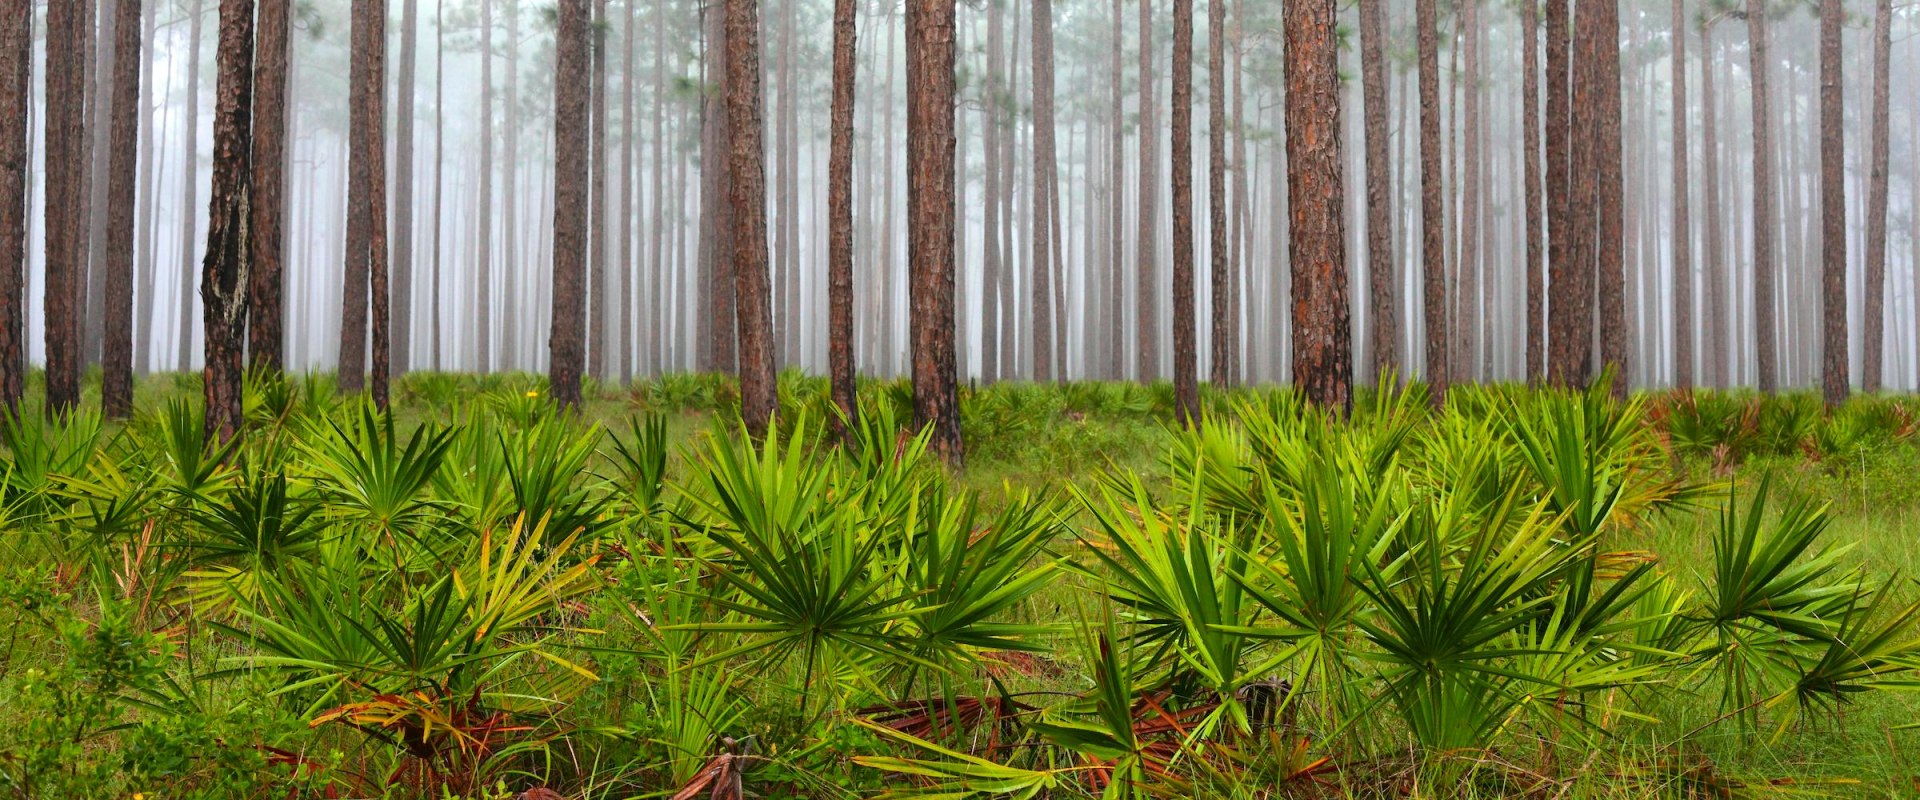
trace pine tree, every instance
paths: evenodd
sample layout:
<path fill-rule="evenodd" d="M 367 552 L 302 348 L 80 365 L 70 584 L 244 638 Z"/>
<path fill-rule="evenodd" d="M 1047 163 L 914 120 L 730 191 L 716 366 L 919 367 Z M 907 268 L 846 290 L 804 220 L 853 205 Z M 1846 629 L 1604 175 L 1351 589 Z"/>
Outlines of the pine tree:
<path fill-rule="evenodd" d="M 1290 221 L 1289 247 L 1295 328 L 1292 346 L 1293 382 L 1313 404 L 1345 414 L 1351 410 L 1351 353 L 1343 215 L 1344 185 L 1341 156 L 1340 98 L 1338 61 L 1337 0 L 1297 0 L 1284 18 L 1288 186 Z"/>
<path fill-rule="evenodd" d="M 906 0 L 908 205 L 911 210 L 908 231 L 909 291 L 911 307 L 911 351 L 916 425 L 931 430 L 931 449 L 955 470 L 964 466 L 964 452 L 960 428 L 954 337 L 954 223 L 955 142 L 953 106 L 955 97 L 955 3 L 951 0 Z"/>
<path fill-rule="evenodd" d="M 554 96 L 554 195 L 551 334 L 550 338 L 549 387 L 554 401 L 564 408 L 577 407 L 581 400 L 581 379 L 585 361 L 585 316 L 589 200 L 592 39 L 589 0 L 560 0 L 558 7 L 555 41 Z"/>

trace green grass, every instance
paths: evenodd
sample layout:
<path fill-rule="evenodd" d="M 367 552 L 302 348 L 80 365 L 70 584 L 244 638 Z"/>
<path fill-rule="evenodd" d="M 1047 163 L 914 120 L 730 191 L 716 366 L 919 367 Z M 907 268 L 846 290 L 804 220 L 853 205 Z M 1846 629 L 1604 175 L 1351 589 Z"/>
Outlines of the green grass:
<path fill-rule="evenodd" d="M 1920 634 L 1900 612 L 1917 598 L 1920 443 L 1904 399 L 1864 398 L 1829 416 L 1808 396 L 1658 395 L 1629 406 L 1505 387 L 1456 390 L 1447 417 L 1429 418 L 1420 395 L 1363 391 L 1354 423 L 1322 424 L 1284 389 L 1208 393 L 1205 433 L 1176 430 L 1169 386 L 1005 384 L 962 391 L 969 468 L 953 475 L 931 463 L 897 421 L 911 418 L 905 383 L 863 384 L 864 433 L 838 454 L 824 439 L 825 382 L 794 373 L 781 376 L 783 445 L 757 450 L 727 434 L 738 391 L 724 378 L 676 375 L 619 388 L 590 384 L 577 417 L 556 419 L 539 376 L 415 374 L 396 382 L 391 418 L 334 395 L 328 376 L 252 385 L 248 443 L 190 480 L 181 459 L 218 461 L 191 439 L 199 376 L 157 375 L 137 384 L 135 421 L 104 424 L 96 441 L 30 426 L 65 462 L 0 448 L 0 797 L 505 797 L 541 785 L 575 798 L 669 797 L 685 786 L 721 798 L 734 769 L 750 796 L 1568 797 L 1920 797 L 1920 698 L 1905 690 L 1920 662 Z M 1783 594 L 1732 624 L 1781 666 L 1752 674 L 1779 703 L 1729 702 L 1722 693 L 1739 662 L 1710 652 L 1708 626 L 1642 651 L 1663 621 L 1701 617 L 1718 588 L 1716 544 L 1729 494 L 1743 514 L 1765 480 L 1761 539 L 1792 529 L 1793 509 L 1826 508 L 1825 531 L 1787 566 L 1828 563 L 1803 592 Z M 1831 639 L 1877 670 L 1839 682 L 1847 702 L 1797 712 L 1790 690 Z M 1615 584 L 1628 595 L 1578 636 L 1558 639 L 1551 611 L 1596 601 Z M 1776 611 L 1806 618 L 1801 634 L 1760 621 Z M 1848 601 L 1853 585 L 1886 590 L 1878 606 Z M 652 487 L 648 454 L 665 455 L 664 486 Z M 1894 626 L 1882 651 L 1864 644 L 1874 625 Z M 1332 549 L 1287 553 L 1289 533 Z M 1651 612 L 1666 597 L 1683 617 Z"/>

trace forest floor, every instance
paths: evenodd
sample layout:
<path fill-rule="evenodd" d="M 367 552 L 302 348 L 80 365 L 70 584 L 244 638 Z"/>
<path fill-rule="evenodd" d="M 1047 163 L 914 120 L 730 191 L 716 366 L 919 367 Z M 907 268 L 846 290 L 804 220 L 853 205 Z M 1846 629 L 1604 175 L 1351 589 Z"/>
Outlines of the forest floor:
<path fill-rule="evenodd" d="M 1708 676 L 1683 673 L 1667 693 L 1661 714 L 1589 752 L 1588 764 L 1555 763 L 1555 773 L 1579 776 L 1538 797 L 1753 796 L 1920 797 L 1920 731 L 1920 694 L 1900 690 L 1868 692 L 1830 714 L 1806 715 L 1791 724 L 1731 725 L 1715 691 L 1697 691 Z M 1694 482 L 1731 485 L 1737 499 L 1768 475 L 1780 500 L 1776 507 L 1799 500 L 1826 504 L 1831 523 L 1824 541 L 1845 548 L 1840 564 L 1909 595 L 1920 572 L 1920 442 L 1901 399 L 1865 401 L 1891 407 L 1894 424 L 1865 433 L 1832 434 L 1833 423 L 1796 411 L 1774 431 L 1767 415 L 1749 433 L 1739 457 L 1728 457 L 1726 441 L 1675 441 L 1672 406 L 1654 398 L 1648 425 L 1660 425 L 1678 472 Z M 972 393 L 966 408 L 967 469 L 948 478 L 960 488 L 977 491 L 987 512 L 1024 490 L 1041 493 L 1091 487 L 1118 471 L 1135 471 L 1157 492 L 1170 486 L 1168 454 L 1181 435 L 1170 426 L 1170 388 L 1075 383 L 1064 387 L 1008 386 Z M 591 386 L 578 423 L 600 423 L 618 437 L 634 414 L 660 414 L 671 454 L 668 482 L 683 479 L 687 456 L 734 403 L 727 381 L 699 376 L 673 376 L 619 389 Z M 1647 552 L 1682 592 L 1709 593 L 1719 503 L 1638 516 L 1614 546 Z M 395 383 L 394 414 L 403 429 L 414 423 L 458 424 L 472 397 L 524 395 L 529 404 L 544 402 L 536 376 L 467 376 L 415 373 Z M 35 669 L 34 648 L 21 642 L 18 623 L 31 617 L 16 604 L 0 611 L 15 640 L 0 659 L 0 700 L 18 700 Z M 197 375 L 148 377 L 139 384 L 136 404 L 146 415 L 197 392 Z M 13 734 L 0 735 L 0 795 L 45 796 L 17 780 L 34 757 Z M 0 545 L 0 568 L 18 580 L 50 562 L 50 554 L 15 542 Z M 783 410 L 817 406 L 823 394 L 820 380 L 782 375 Z M 574 788 L 583 797 L 666 796 L 674 786 L 634 793 L 594 790 L 590 780 Z M 1401 788 L 1418 796 L 1493 796 L 1482 791 L 1413 786 Z M 1667 775 L 1653 791 L 1624 773 L 1656 764 Z M 881 403 L 900 402 L 904 388 L 883 382 L 862 389 Z M 1044 590 L 1055 605 L 1075 605 L 1080 588 L 1063 585 Z M 1254 392 L 1210 396 L 1209 407 L 1259 400 Z M 144 797 L 225 796 L 205 783 L 201 794 L 153 792 Z M 1543 743 L 1544 760 L 1564 762 L 1569 751 Z M 301 391 L 330 392 L 326 380 L 314 380 Z M 1224 796 L 1265 797 L 1256 787 Z M 1802 396 L 1784 402 L 1802 409 L 1814 401 Z M 1347 774 L 1322 787 L 1336 794 Z M 97 381 L 89 384 L 87 402 L 96 402 Z M 839 797 L 876 793 L 850 787 Z M 84 758 L 85 744 L 61 757 Z M 850 747 L 873 747 L 872 741 L 859 737 Z M 109 422 L 104 436 L 114 438 L 120 427 Z M 0 723 L 21 721 L 0 710 Z"/>

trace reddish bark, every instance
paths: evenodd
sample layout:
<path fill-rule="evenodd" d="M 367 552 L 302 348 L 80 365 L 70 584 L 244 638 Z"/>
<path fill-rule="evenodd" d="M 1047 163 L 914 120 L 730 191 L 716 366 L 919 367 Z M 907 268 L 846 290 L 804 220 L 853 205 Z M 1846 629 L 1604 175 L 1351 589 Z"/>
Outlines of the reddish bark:
<path fill-rule="evenodd" d="M 250 266 L 252 76 L 254 41 L 254 5 L 252 0 L 220 0 L 211 191 L 209 198 L 209 227 L 200 285 L 204 339 L 205 436 L 225 442 L 240 434 L 244 423 L 242 348 L 246 321 Z"/>
<path fill-rule="evenodd" d="M 283 285 L 286 143 L 290 0 L 259 0 L 254 75 L 256 107 L 253 123 L 252 271 L 249 290 L 248 346 L 250 363 L 257 367 L 279 371 L 283 366 Z M 408 172 L 403 166 L 403 181 Z"/>
<path fill-rule="evenodd" d="M 1182 424 L 1192 425 L 1198 422 L 1199 406 L 1197 383 L 1196 323 L 1192 178 L 1192 105 L 1191 90 L 1193 13 L 1192 0 L 1172 0 L 1173 28 L 1171 107 L 1171 177 L 1173 281 L 1172 302 L 1173 375 L 1177 418 Z"/>
<path fill-rule="evenodd" d="M 589 139 L 591 80 L 591 24 L 587 0 L 561 0 L 558 5 L 555 45 L 554 118 L 554 200 L 549 388 L 554 402 L 565 408 L 577 407 L 581 399 L 581 376 L 585 360 L 585 293 L 589 200 Z"/>
<path fill-rule="evenodd" d="M 102 409 L 108 418 L 126 418 L 133 411 L 132 339 L 134 235 L 136 194 L 134 190 L 139 135 L 141 46 L 141 0 L 118 0 L 116 16 L 109 153 L 106 236 L 102 370 Z"/>
<path fill-rule="evenodd" d="M 954 225 L 955 141 L 953 103 L 955 95 L 955 3 L 951 0 L 906 0 L 908 205 L 911 210 L 908 231 L 909 289 L 911 309 L 911 349 L 916 425 L 931 429 L 931 449 L 956 470 L 964 465 L 956 379 L 954 337 Z"/>
<path fill-rule="evenodd" d="M 765 200 L 765 153 L 763 145 L 758 0 L 725 0 L 726 108 L 729 150 L 729 192 L 732 241 L 731 258 L 736 300 L 742 416 L 748 431 L 757 438 L 767 434 L 777 403 L 771 321 L 769 262 Z"/>
<path fill-rule="evenodd" d="M 1344 189 L 1342 168 L 1336 0 L 1296 0 L 1284 20 L 1286 90 L 1285 109 L 1293 320 L 1293 381 L 1311 403 L 1345 414 L 1351 410 L 1351 356 L 1343 214 Z"/>
<path fill-rule="evenodd" d="M 28 119 L 31 94 L 32 30 L 32 3 L 16 2 L 0 6 L 0 412 L 17 413 L 25 382 L 24 284 L 27 262 L 27 219 Z"/>
<path fill-rule="evenodd" d="M 833 401 L 849 424 L 856 419 L 856 373 L 853 349 L 853 260 L 854 232 L 852 191 L 857 37 L 855 0 L 835 0 L 833 21 L 832 90 L 829 139 L 828 192 L 829 367 Z"/>

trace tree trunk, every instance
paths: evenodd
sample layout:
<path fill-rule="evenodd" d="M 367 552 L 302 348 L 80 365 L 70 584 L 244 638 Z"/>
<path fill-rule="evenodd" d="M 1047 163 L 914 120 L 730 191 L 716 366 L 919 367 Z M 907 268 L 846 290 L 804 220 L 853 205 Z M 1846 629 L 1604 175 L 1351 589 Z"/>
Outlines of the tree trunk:
<path fill-rule="evenodd" d="M 1030 233 L 1032 256 L 1029 261 L 1031 279 L 1033 378 L 1039 382 L 1048 382 L 1054 379 L 1055 353 L 1053 313 L 1050 278 L 1054 262 L 1051 236 L 1058 230 L 1052 202 L 1057 192 L 1054 136 L 1054 85 L 1052 0 L 1032 0 L 1033 27 L 1032 34 L 1033 166 L 1030 194 L 1033 213 Z M 1190 48 L 1191 21 L 1189 7 L 1188 34 Z"/>
<path fill-rule="evenodd" d="M 1193 16 L 1192 0 L 1172 0 L 1173 29 L 1172 68 L 1170 109 L 1171 115 L 1170 163 L 1171 178 L 1173 281 L 1172 333 L 1176 418 L 1183 425 L 1197 425 L 1199 410 L 1196 343 L 1193 208 L 1192 185 L 1191 92 Z"/>
<path fill-rule="evenodd" d="M 856 25 L 856 0 L 835 0 L 833 22 L 832 83 L 828 179 L 829 249 L 828 257 L 829 327 L 829 365 L 832 399 L 848 426 L 856 422 L 858 412 L 856 374 L 853 345 L 853 264 L 854 230 L 852 195 L 857 32 Z"/>
<path fill-rule="evenodd" d="M 1587 20 L 1586 10 L 1594 12 L 1591 27 L 1583 25 L 1582 57 L 1595 54 L 1592 71 L 1582 67 L 1582 75 L 1590 75 L 1594 83 L 1588 103 L 1576 96 L 1576 108 L 1593 110 L 1595 118 L 1579 127 L 1590 132 L 1595 167 L 1588 174 L 1595 176 L 1593 251 L 1599 296 L 1602 357 L 1611 372 L 1611 389 L 1615 398 L 1625 399 L 1632 369 L 1626 324 L 1623 222 L 1625 204 L 1622 159 L 1620 56 L 1618 12 L 1618 0 L 1600 0 L 1581 5 L 1580 20 Z"/>
<path fill-rule="evenodd" d="M 1823 335 L 1822 346 L 1822 385 L 1824 401 L 1831 410 L 1844 402 L 1849 393 L 1846 220 L 1842 27 L 1844 23 L 1844 4 L 1839 0 L 1821 0 L 1819 8 L 1820 28 L 1820 131 L 1822 298 Z"/>
<path fill-rule="evenodd" d="M 1567 0 L 1547 0 L 1545 5 L 1546 103 L 1545 143 L 1548 246 L 1548 288 L 1554 298 L 1549 304 L 1549 380 L 1560 387 L 1584 384 L 1591 343 L 1591 310 L 1583 302 L 1582 285 L 1591 285 L 1583 264 L 1577 263 L 1573 192 L 1573 143 L 1570 35 L 1571 17 Z"/>
<path fill-rule="evenodd" d="M 109 152 L 106 247 L 104 257 L 106 275 L 102 367 L 102 404 L 105 417 L 127 418 L 133 410 L 132 323 L 136 168 L 141 109 L 140 80 L 142 41 L 140 24 L 141 0 L 117 0 L 112 87 L 112 116 Z"/>
<path fill-rule="evenodd" d="M 416 111 L 415 94 L 418 54 L 418 0 L 402 0 L 403 4 L 398 84 L 396 92 L 395 201 L 393 211 L 394 236 L 391 283 L 392 324 L 390 366 L 393 376 L 404 375 L 411 368 L 412 330 L 412 307 L 415 249 L 415 137 Z"/>
<path fill-rule="evenodd" d="M 1140 0 L 1140 67 L 1139 122 L 1140 176 L 1136 232 L 1138 245 L 1136 334 L 1137 338 L 1137 379 L 1144 383 L 1160 378 L 1158 324 L 1157 212 L 1158 163 L 1157 120 L 1154 107 L 1155 91 L 1152 0 Z"/>
<path fill-rule="evenodd" d="M 84 272 L 85 139 L 86 135 L 84 42 L 92 23 L 78 3 L 60 2 L 48 5 L 47 109 L 45 115 L 45 180 L 44 341 L 46 357 L 46 412 L 62 418 L 78 404 L 83 366 L 77 304 Z"/>
<path fill-rule="evenodd" d="M 1351 347 L 1343 214 L 1344 186 L 1342 169 L 1336 0 L 1297 0 L 1284 19 L 1286 96 L 1285 114 L 1290 220 L 1290 254 L 1294 337 L 1292 349 L 1294 383 L 1311 403 L 1346 414 L 1351 411 Z"/>
<path fill-rule="evenodd" d="M 254 3 L 250 0 L 220 0 L 216 100 L 213 134 L 213 170 L 209 203 L 209 228 L 202 270 L 201 294 L 204 331 L 204 436 L 224 442 L 238 436 L 244 424 L 242 348 L 246 322 L 250 264 L 249 220 L 250 213 L 252 77 L 254 48 Z"/>
<path fill-rule="evenodd" d="M 284 367 L 284 236 L 286 165 L 290 0 L 262 0 L 258 5 L 258 37 L 253 79 L 256 96 L 252 149 L 253 164 L 251 213 L 252 261 L 249 290 L 248 339 L 250 362 L 257 367 L 278 371 Z M 410 167 L 402 166 L 402 209 L 406 208 L 410 194 Z M 410 165 L 408 135 L 403 132 L 401 164 Z M 403 131 L 407 129 L 407 112 L 403 111 Z M 402 232 L 409 230 L 407 221 L 401 221 Z M 410 73 L 402 82 L 411 86 Z M 410 10 L 416 0 L 406 0 Z"/>
<path fill-rule="evenodd" d="M 190 368 L 193 325 L 193 302 L 195 279 L 198 270 L 195 256 L 199 243 L 194 209 L 199 205 L 197 172 L 198 164 L 200 64 L 204 22 L 204 0 L 191 0 L 189 15 L 189 46 L 187 60 L 186 95 L 183 108 L 184 133 L 183 138 L 184 160 L 181 183 L 184 196 L 180 208 L 186 224 L 181 225 L 179 287 L 177 294 L 177 319 L 179 327 L 176 345 L 176 370 L 184 372 Z"/>
<path fill-rule="evenodd" d="M 613 354 L 614 370 L 621 384 L 631 383 L 637 357 L 644 352 L 651 363 L 651 350 L 635 346 L 633 325 L 636 308 L 641 302 L 642 279 L 634 233 L 635 221 L 635 197 L 638 192 L 636 169 L 639 121 L 636 115 L 635 90 L 638 81 L 636 43 L 637 1 L 628 0 L 626 4 L 624 32 L 622 38 L 624 67 L 621 92 L 622 118 L 622 139 L 620 149 L 619 196 L 613 207 L 617 216 L 614 263 L 622 293 Z M 656 239 L 663 234 L 656 229 L 654 235 Z M 650 319 L 659 320 L 657 313 Z"/>
<path fill-rule="evenodd" d="M 1421 171 L 1421 220 L 1424 324 L 1425 330 L 1425 378 L 1429 387 L 1429 400 L 1435 409 L 1443 407 L 1449 383 L 1446 286 L 1441 163 L 1441 132 L 1439 103 L 1438 40 L 1435 0 L 1416 0 L 1416 17 L 1419 82 L 1419 144 Z M 1566 0 L 1549 0 L 1549 10 L 1556 3 Z"/>
<path fill-rule="evenodd" d="M 1712 19 L 1702 20 L 1700 31 L 1702 54 L 1701 60 L 1703 199 L 1704 212 L 1705 304 L 1707 321 L 1704 341 L 1708 379 L 1713 387 L 1723 389 L 1729 385 L 1732 354 L 1728 339 L 1728 306 L 1732 302 L 1723 255 L 1723 237 L 1721 223 L 1719 153 L 1717 134 L 1718 105 L 1714 85 L 1717 67 L 1712 35 Z"/>
<path fill-rule="evenodd" d="M 372 208 L 376 179 L 370 146 L 383 138 L 371 128 L 385 87 L 369 74 L 376 71 L 375 52 L 384 49 L 384 40 L 375 38 L 376 32 L 384 28 L 384 0 L 354 0 L 351 36 L 350 98 L 348 136 L 351 143 L 348 161 L 348 196 L 342 300 L 341 333 L 337 381 L 342 392 L 357 393 L 365 387 L 370 273 L 374 222 Z"/>
<path fill-rule="evenodd" d="M 577 408 L 581 399 L 581 376 L 585 360 L 585 291 L 589 203 L 590 142 L 593 31 L 588 0 L 560 0 L 555 35 L 553 221 L 552 295 L 549 382 L 553 400 L 563 408 Z"/>
<path fill-rule="evenodd" d="M 1111 96 L 1110 113 L 1109 171 L 1111 240 L 1108 244 L 1106 272 L 1107 358 L 1106 377 L 1111 380 L 1124 380 L 1126 376 L 1124 247 L 1126 227 L 1124 74 L 1124 0 L 1113 0 L 1113 23 L 1110 42 L 1111 56 L 1109 77 Z"/>
<path fill-rule="evenodd" d="M 1005 102 L 1002 73 L 1004 58 L 1003 18 L 999 0 L 986 0 L 986 64 L 982 106 L 984 220 L 983 225 L 982 358 L 982 381 L 991 384 L 1001 378 L 1001 330 L 1002 322 L 1000 284 L 1002 271 L 1007 268 L 1002 261 L 1005 244 L 1001 217 L 1002 197 L 1007 187 L 1002 186 L 1001 141 L 1006 134 L 1001 123 L 1001 111 Z"/>
<path fill-rule="evenodd" d="M 1753 308 L 1757 350 L 1757 386 L 1762 393 L 1771 394 L 1778 390 L 1775 303 L 1775 259 L 1773 234 L 1776 224 L 1771 105 L 1772 100 L 1768 77 L 1770 71 L 1765 3 L 1761 0 L 1746 0 L 1746 12 L 1749 34 L 1749 63 L 1752 80 L 1753 163 L 1752 168 L 1754 210 L 1751 221 L 1753 232 Z"/>
<path fill-rule="evenodd" d="M 1461 151 L 1461 195 L 1456 207 L 1458 247 L 1454 266 L 1456 277 L 1453 374 L 1466 378 L 1486 379 L 1477 357 L 1478 336 L 1483 310 L 1475 307 L 1479 299 L 1480 231 L 1481 118 L 1479 94 L 1480 74 L 1478 0 L 1462 0 L 1459 7 L 1464 74 L 1458 78 L 1463 120 Z"/>
<path fill-rule="evenodd" d="M 1525 219 L 1526 293 L 1526 365 L 1524 374 L 1529 384 L 1539 384 L 1544 372 L 1546 343 L 1545 333 L 1545 259 L 1542 222 L 1540 97 L 1538 53 L 1538 3 L 1522 3 L 1523 41 L 1523 155 Z"/>
<path fill-rule="evenodd" d="M 1233 301 L 1227 232 L 1226 182 L 1227 94 L 1228 77 L 1225 68 L 1225 0 L 1209 0 L 1208 13 L 1209 132 L 1208 151 L 1208 208 L 1210 256 L 1211 381 L 1217 388 L 1227 388 L 1233 385 L 1231 346 L 1237 333 L 1231 323 Z"/>
<path fill-rule="evenodd" d="M 484 374 L 491 370 L 493 328 L 491 302 L 491 291 L 493 239 L 494 124 L 493 101 L 493 0 L 480 0 L 480 113 L 477 229 L 474 239 L 474 267 L 468 276 L 472 284 L 474 311 L 471 329 L 474 340 L 475 370 Z M 509 331 L 503 338 L 503 350 L 512 348 L 513 337 Z M 517 261 L 518 254 L 509 247 L 506 251 L 509 263 Z M 509 213 L 505 226 L 511 230 L 515 222 L 514 215 Z M 510 203 L 513 192 L 510 186 L 506 192 Z"/>
<path fill-rule="evenodd" d="M 117 0 L 73 0 L 80 3 L 87 21 L 84 44 L 86 72 L 85 83 L 87 134 L 80 148 L 87 164 L 82 173 L 81 219 L 86 229 L 79 245 L 80 274 L 75 307 L 80 318 L 83 368 L 100 362 L 105 331 L 103 309 L 105 300 L 108 205 L 109 141 L 113 116 L 111 84 L 114 60 Z"/>
<path fill-rule="evenodd" d="M 954 361 L 953 245 L 954 191 L 955 3 L 951 0 L 906 0 L 908 205 L 912 213 L 908 232 L 915 425 L 931 429 L 931 447 L 951 468 L 960 469 L 964 462 Z"/>
<path fill-rule="evenodd" d="M 28 267 L 27 238 L 29 145 L 28 127 L 32 93 L 31 79 L 33 10 L 30 2 L 12 2 L 0 7 L 0 413 L 16 414 L 24 390 L 26 369 L 25 344 L 25 283 Z"/>
<path fill-rule="evenodd" d="M 1864 331 L 1864 350 L 1862 358 L 1862 390 L 1868 393 L 1877 393 L 1882 389 L 1885 337 L 1885 293 L 1887 253 L 1889 180 L 1891 0 L 1876 0 L 1873 33 L 1874 50 L 1872 56 L 1873 86 L 1870 128 L 1869 180 L 1866 202 Z"/>
<path fill-rule="evenodd" d="M 432 230 L 431 327 L 431 363 L 434 371 L 444 370 L 443 281 L 443 255 L 446 248 L 442 237 L 445 205 L 445 126 L 444 81 L 445 45 L 444 0 L 436 0 L 435 16 L 436 46 L 435 86 L 434 197 Z"/>
<path fill-rule="evenodd" d="M 1693 314 L 1693 286 L 1691 246 L 1688 110 L 1686 90 L 1686 27 L 1685 0 L 1673 0 L 1672 15 L 1673 52 L 1671 57 L 1673 178 L 1672 267 L 1673 275 L 1674 385 L 1681 390 L 1690 390 L 1695 382 L 1694 349 L 1695 325 Z"/>
<path fill-rule="evenodd" d="M 143 5 L 143 41 L 150 43 L 144 50 L 140 94 L 150 100 L 140 111 L 141 127 L 139 153 L 140 175 L 136 208 L 139 231 L 137 247 L 137 292 L 133 358 L 135 375 L 145 375 L 151 371 L 153 317 L 157 313 L 155 289 L 157 268 L 155 258 L 155 239 L 158 216 L 155 201 L 156 174 L 161 170 L 156 143 L 165 139 L 164 127 L 158 123 L 158 118 L 167 100 L 167 90 L 155 94 L 154 78 L 157 46 L 157 2 L 148 2 Z M 173 83 L 169 69 L 168 88 Z"/>
<path fill-rule="evenodd" d="M 735 300 L 734 245 L 736 227 L 731 204 L 731 137 L 728 125 L 728 39 L 723 6 L 707 6 L 705 61 L 708 87 L 703 119 L 701 172 L 702 178 L 702 279 L 705 314 L 702 321 L 708 370 L 737 372 L 737 313 Z"/>
<path fill-rule="evenodd" d="M 1373 373 L 1377 379 L 1391 374 L 1396 366 L 1398 329 L 1393 281 L 1394 255 L 1392 248 L 1393 203 L 1390 194 L 1387 114 L 1389 104 L 1384 39 L 1385 0 L 1362 0 L 1359 5 L 1364 127 L 1367 256 L 1368 267 L 1370 339 Z M 1216 248 L 1224 248 L 1224 242 L 1217 241 Z M 1225 278 L 1216 275 L 1216 285 Z"/>
<path fill-rule="evenodd" d="M 610 361 L 608 350 L 609 291 L 607 260 L 607 171 L 609 160 L 607 113 L 608 60 L 606 43 L 607 15 L 607 0 L 593 0 L 590 42 L 591 73 L 588 77 L 590 89 L 590 170 L 588 208 L 588 271 L 587 370 L 595 379 L 604 381 L 609 373 Z"/>
<path fill-rule="evenodd" d="M 737 308 L 741 410 L 747 430 L 757 439 L 766 436 L 777 404 L 770 304 L 769 265 L 765 195 L 765 150 L 763 145 L 758 0 L 725 0 L 726 107 L 729 151 L 729 196 L 732 227 L 731 257 Z"/>

